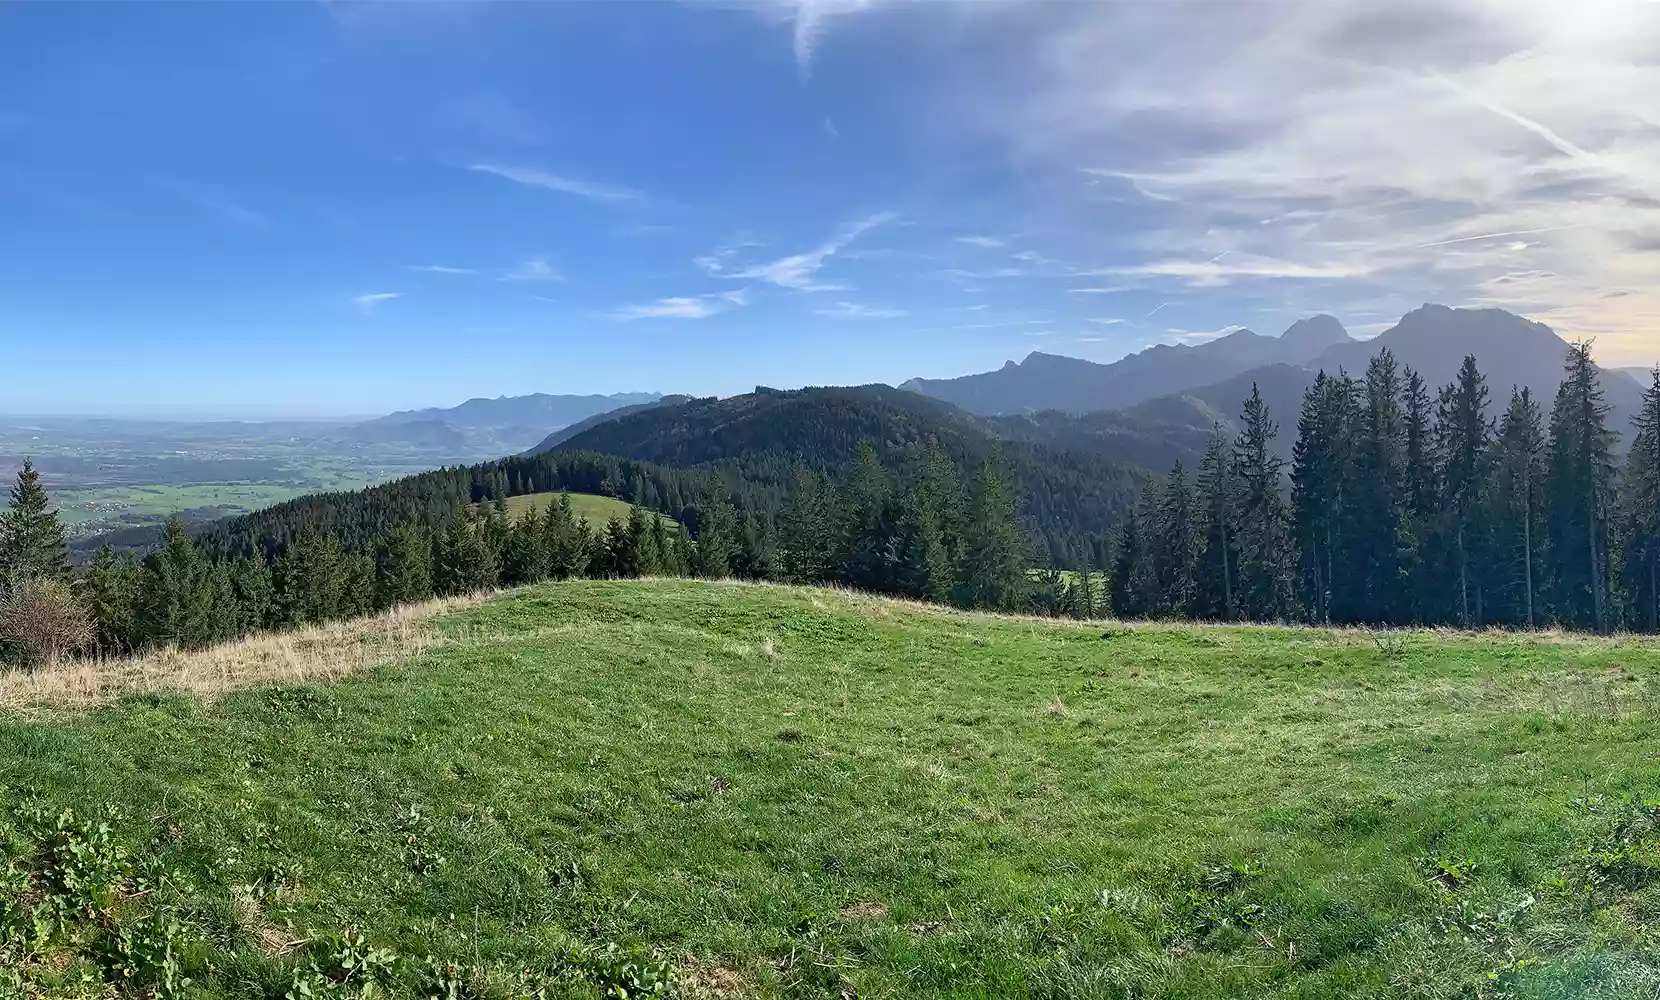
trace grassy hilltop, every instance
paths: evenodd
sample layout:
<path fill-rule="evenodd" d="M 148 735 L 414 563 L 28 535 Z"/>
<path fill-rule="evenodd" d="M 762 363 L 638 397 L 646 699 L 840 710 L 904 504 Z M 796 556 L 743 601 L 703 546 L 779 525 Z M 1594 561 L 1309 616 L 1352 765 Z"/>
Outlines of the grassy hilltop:
<path fill-rule="evenodd" d="M 393 995 L 887 997 L 1652 997 L 1660 986 L 1660 763 L 1655 752 L 1660 649 L 1651 642 L 1574 637 L 1077 624 L 953 612 L 821 590 L 673 582 L 583 582 L 538 587 L 418 622 L 364 623 L 128 668 L 115 701 L 87 674 L 0 686 L 0 821 L 11 865 L 0 871 L 0 994 L 97 995 L 114 988 L 242 997 L 360 995 L 367 980 Z"/>

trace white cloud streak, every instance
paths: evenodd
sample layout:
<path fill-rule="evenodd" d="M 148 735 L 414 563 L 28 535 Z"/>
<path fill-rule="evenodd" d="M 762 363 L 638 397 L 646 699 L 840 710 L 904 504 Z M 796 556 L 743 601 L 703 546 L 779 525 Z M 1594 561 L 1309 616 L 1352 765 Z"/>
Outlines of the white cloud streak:
<path fill-rule="evenodd" d="M 731 248 L 709 255 L 696 258 L 695 263 L 710 275 L 739 280 L 757 280 L 799 291 L 846 291 L 848 286 L 820 281 L 815 277 L 829 261 L 865 232 L 892 221 L 897 216 L 891 212 L 880 212 L 858 219 L 844 226 L 831 238 L 813 249 L 764 263 L 735 267 L 727 262 L 733 254 Z"/>
<path fill-rule="evenodd" d="M 492 175 L 524 185 L 576 196 L 599 202 L 618 203 L 633 201 L 643 198 L 643 193 L 627 187 L 570 178 L 535 168 L 477 163 L 469 166 L 470 170 Z"/>
<path fill-rule="evenodd" d="M 367 314 L 374 312 L 379 305 L 385 302 L 401 297 L 401 293 L 393 292 L 376 292 L 359 295 L 352 298 L 352 303 L 361 311 Z"/>
<path fill-rule="evenodd" d="M 624 306 L 614 310 L 610 314 L 612 318 L 626 321 L 652 319 L 704 319 L 746 305 L 750 299 L 746 290 L 736 290 L 728 292 L 663 298 L 649 303 Z"/>
<path fill-rule="evenodd" d="M 908 310 L 885 307 L 873 307 L 845 301 L 839 301 L 832 306 L 814 310 L 819 315 L 835 318 L 850 319 L 891 319 L 909 315 Z"/>
<path fill-rule="evenodd" d="M 537 282 L 562 281 L 564 277 L 550 265 L 546 258 L 536 257 L 523 260 L 502 276 L 502 281 Z"/>

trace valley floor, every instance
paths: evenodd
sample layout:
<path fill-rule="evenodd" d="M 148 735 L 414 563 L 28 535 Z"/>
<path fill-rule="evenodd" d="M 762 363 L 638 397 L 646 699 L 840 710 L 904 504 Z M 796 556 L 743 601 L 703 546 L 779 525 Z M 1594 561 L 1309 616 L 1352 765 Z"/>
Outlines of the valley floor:
<path fill-rule="evenodd" d="M 360 995 L 367 980 L 396 995 L 968 997 L 1653 997 L 1660 987 L 1660 646 L 1651 641 L 1567 636 L 1088 624 L 962 613 L 825 590 L 648 580 L 544 585 L 401 625 L 394 656 L 369 656 L 361 629 L 340 629 L 349 661 L 310 671 L 327 637 L 289 671 L 234 673 L 245 659 L 220 653 L 214 683 L 184 683 L 187 664 L 136 672 L 138 691 L 99 705 L 95 684 L 10 686 L 0 709 L 0 829 L 11 867 L 0 867 L 0 994 L 87 995 L 120 988 L 206 996 Z"/>

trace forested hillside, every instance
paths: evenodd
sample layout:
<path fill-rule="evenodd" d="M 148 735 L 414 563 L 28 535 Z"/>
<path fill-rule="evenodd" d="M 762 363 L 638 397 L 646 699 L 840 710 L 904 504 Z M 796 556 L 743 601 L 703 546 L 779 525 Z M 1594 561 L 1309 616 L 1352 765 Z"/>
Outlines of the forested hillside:
<path fill-rule="evenodd" d="M 1071 566 L 1101 558 L 1104 529 L 1132 501 L 1146 472 L 1203 445 L 1188 429 L 1175 429 L 1173 442 L 1132 422 L 1100 417 L 1094 425 L 1056 412 L 1042 421 L 985 422 L 947 403 L 886 386 L 768 390 L 725 399 L 698 399 L 676 406 L 656 407 L 608 421 L 564 442 L 559 448 L 617 455 L 676 468 L 715 470 L 763 498 L 776 496 L 799 465 L 835 478 L 852 468 L 861 444 L 868 443 L 884 463 L 899 462 L 907 452 L 928 444 L 938 448 L 959 466 L 969 469 L 999 450 L 1022 501 L 1021 513 L 1038 540 L 1040 560 Z M 1120 438 L 1134 438 L 1134 446 L 1116 447 Z"/>

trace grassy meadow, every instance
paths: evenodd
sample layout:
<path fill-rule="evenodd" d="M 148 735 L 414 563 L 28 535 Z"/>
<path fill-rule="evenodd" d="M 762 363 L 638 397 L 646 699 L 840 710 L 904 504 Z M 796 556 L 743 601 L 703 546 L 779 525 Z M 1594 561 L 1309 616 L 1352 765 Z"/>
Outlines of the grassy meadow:
<path fill-rule="evenodd" d="M 310 633 L 304 657 L 270 640 L 123 669 L 88 667 L 0 685 L 0 831 L 11 865 L 0 869 L 0 995 L 360 996 L 1018 997 L 1654 997 L 1660 988 L 1660 645 L 1628 638 L 1069 623 L 957 612 L 825 590 L 665 581 L 584 582 L 531 587 L 476 605 Z"/>
<path fill-rule="evenodd" d="M 569 495 L 574 515 L 586 521 L 595 531 L 603 529 L 613 517 L 626 522 L 630 514 L 631 506 L 628 502 L 611 497 L 591 494 L 575 493 L 564 494 L 556 491 L 506 497 L 505 504 L 510 519 L 517 520 L 523 518 L 528 511 L 540 515 L 562 495 Z M 667 516 L 658 514 L 666 525 L 675 525 L 675 521 Z"/>

